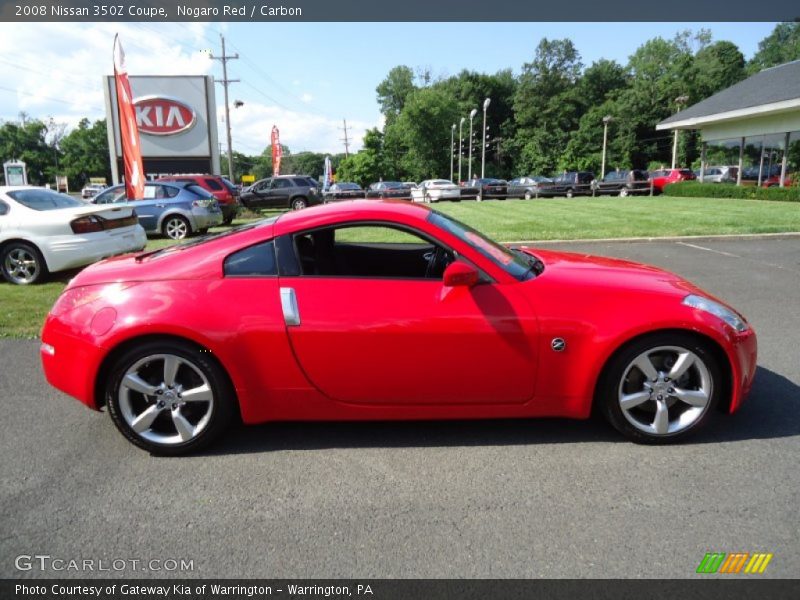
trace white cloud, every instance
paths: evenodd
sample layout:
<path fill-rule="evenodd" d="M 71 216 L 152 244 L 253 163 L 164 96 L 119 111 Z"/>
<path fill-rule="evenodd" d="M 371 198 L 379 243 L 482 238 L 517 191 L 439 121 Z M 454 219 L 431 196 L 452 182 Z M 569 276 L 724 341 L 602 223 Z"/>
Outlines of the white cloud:
<path fill-rule="evenodd" d="M 289 110 L 281 107 L 255 103 L 247 103 L 242 107 L 231 111 L 231 119 L 233 143 L 234 150 L 252 155 L 259 154 L 270 144 L 270 135 L 273 125 L 277 125 L 280 132 L 281 143 L 289 147 L 293 153 L 309 150 L 317 152 L 338 153 L 344 152 L 342 121 L 313 113 Z M 351 152 L 357 152 L 362 146 L 364 132 L 375 124 L 356 121 L 348 121 L 348 136 Z M 224 107 L 218 108 L 219 118 L 220 139 L 224 139 Z"/>
<path fill-rule="evenodd" d="M 114 73 L 112 56 L 114 35 L 118 32 L 126 55 L 126 66 L 130 74 L 209 74 L 214 64 L 200 49 L 211 47 L 205 23 L 165 25 L 157 31 L 137 23 L 5 23 L 0 26 L 0 85 L 7 89 L 0 90 L 0 119 L 15 119 L 21 110 L 37 118 L 58 114 L 61 121 L 73 126 L 84 116 L 92 120 L 105 117 L 103 83 L 103 76 Z"/>
<path fill-rule="evenodd" d="M 305 103 L 309 103 L 313 100 L 313 96 L 309 93 L 306 92 L 301 95 L 300 99 Z"/>

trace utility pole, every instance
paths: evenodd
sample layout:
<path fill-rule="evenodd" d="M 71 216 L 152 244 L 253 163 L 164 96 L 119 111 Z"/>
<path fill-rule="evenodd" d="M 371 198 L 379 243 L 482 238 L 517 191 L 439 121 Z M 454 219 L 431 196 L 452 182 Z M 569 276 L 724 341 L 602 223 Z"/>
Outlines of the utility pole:
<path fill-rule="evenodd" d="M 218 57 L 210 55 L 211 59 L 221 61 L 223 72 L 223 80 L 216 80 L 216 83 L 221 83 L 224 88 L 225 116 L 227 139 L 228 165 L 228 177 L 230 181 L 234 181 L 233 170 L 232 140 L 231 133 L 228 86 L 231 83 L 238 82 L 241 80 L 235 79 L 229 80 L 227 76 L 227 61 L 240 58 L 238 54 L 230 55 L 226 55 L 225 42 L 225 38 L 220 33 L 222 51 L 222 55 Z"/>
<path fill-rule="evenodd" d="M 343 127 L 344 137 L 339 139 L 344 142 L 345 152 L 346 159 L 349 155 L 349 141 L 348 137 L 346 119 L 343 119 Z"/>

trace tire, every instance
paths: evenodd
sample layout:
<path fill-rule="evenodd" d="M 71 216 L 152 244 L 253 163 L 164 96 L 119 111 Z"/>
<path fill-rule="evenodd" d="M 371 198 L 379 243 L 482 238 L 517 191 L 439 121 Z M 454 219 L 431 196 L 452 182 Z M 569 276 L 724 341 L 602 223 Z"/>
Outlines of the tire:
<path fill-rule="evenodd" d="M 230 226 L 231 225 L 234 218 L 234 215 L 231 215 L 223 220 L 223 225 L 228 226 Z"/>
<path fill-rule="evenodd" d="M 197 232 L 198 234 L 203 235 L 207 234 L 209 230 L 209 229 L 207 226 L 206 228 L 198 229 Z"/>
<path fill-rule="evenodd" d="M 190 453 L 208 445 L 226 429 L 234 413 L 234 394 L 228 379 L 220 366 L 211 358 L 209 353 L 186 343 L 171 340 L 146 342 L 125 352 L 113 363 L 104 387 L 106 404 L 110 417 L 123 436 L 135 445 L 155 455 L 174 456 Z M 192 392 L 193 400 L 186 400 L 187 391 Z"/>
<path fill-rule="evenodd" d="M 302 210 L 308 206 L 308 201 L 302 197 L 294 198 L 291 202 L 290 208 L 293 210 Z"/>
<path fill-rule="evenodd" d="M 481 202 L 483 201 L 483 197 L 482 193 L 479 193 L 476 197 L 476 201 Z"/>
<path fill-rule="evenodd" d="M 42 281 L 48 272 L 45 260 L 36 246 L 25 242 L 12 242 L 5 246 L 0 254 L 0 269 L 7 282 L 17 285 L 28 285 Z"/>
<path fill-rule="evenodd" d="M 531 191 L 530 190 L 526 190 L 524 194 L 524 199 L 527 200 L 531 200 L 533 196 Z"/>
<path fill-rule="evenodd" d="M 619 193 L 619 197 L 627 197 L 630 195 L 628 189 L 623 187 L 620 191 Z"/>
<path fill-rule="evenodd" d="M 570 198 L 570 199 L 574 197 L 574 193 L 572 189 L 568 189 L 565 194 L 566 198 Z"/>
<path fill-rule="evenodd" d="M 192 232 L 191 226 L 188 220 L 183 216 L 175 214 L 176 215 L 170 215 L 162 222 L 162 232 L 164 236 L 174 240 L 182 240 L 188 237 Z"/>
<path fill-rule="evenodd" d="M 595 400 L 601 412 L 614 427 L 633 442 L 646 444 L 664 444 L 678 441 L 692 435 L 705 426 L 719 403 L 723 385 L 720 367 L 706 342 L 694 335 L 679 332 L 652 335 L 636 340 L 614 356 L 606 367 L 599 383 Z"/>

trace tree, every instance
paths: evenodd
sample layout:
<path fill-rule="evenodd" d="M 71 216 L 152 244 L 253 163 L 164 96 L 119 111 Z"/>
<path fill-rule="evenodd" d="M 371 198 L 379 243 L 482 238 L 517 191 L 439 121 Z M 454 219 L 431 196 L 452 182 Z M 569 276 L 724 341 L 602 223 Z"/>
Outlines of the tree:
<path fill-rule="evenodd" d="M 68 176 L 71 189 L 77 189 L 87 183 L 90 177 L 104 177 L 109 183 L 111 179 L 106 121 L 102 119 L 90 124 L 89 120 L 85 118 L 79 122 L 78 126 L 60 140 L 59 146 L 63 154 L 60 164 L 61 170 Z"/>
<path fill-rule="evenodd" d="M 0 127 L 0 155 L 4 160 L 17 159 L 25 162 L 28 176 L 29 183 L 36 185 L 43 185 L 49 181 L 54 182 L 54 176 L 56 158 L 53 154 L 53 150 L 46 141 L 47 126 L 40 120 L 29 120 L 26 114 L 20 113 L 20 123 L 9 122 L 3 123 Z"/>
<path fill-rule="evenodd" d="M 763 69 L 800 59 L 800 22 L 787 22 L 778 24 L 770 35 L 759 42 L 759 48 L 747 66 L 748 73 L 753 74 Z"/>
<path fill-rule="evenodd" d="M 337 181 L 354 181 L 363 187 L 386 178 L 386 160 L 384 152 L 384 134 L 377 129 L 370 129 L 365 132 L 363 147 L 359 152 L 341 160 L 337 168 Z"/>
<path fill-rule="evenodd" d="M 397 119 L 402 111 L 409 96 L 413 93 L 416 88 L 414 84 L 414 73 L 412 69 L 406 66 L 397 66 L 390 70 L 389 74 L 376 88 L 378 102 L 381 108 L 381 112 L 385 117 L 387 125 Z"/>
<path fill-rule="evenodd" d="M 719 41 L 701 49 L 694 57 L 692 72 L 693 80 L 693 96 L 699 100 L 712 95 L 739 82 L 746 76 L 744 56 L 736 45 L 728 41 Z"/>

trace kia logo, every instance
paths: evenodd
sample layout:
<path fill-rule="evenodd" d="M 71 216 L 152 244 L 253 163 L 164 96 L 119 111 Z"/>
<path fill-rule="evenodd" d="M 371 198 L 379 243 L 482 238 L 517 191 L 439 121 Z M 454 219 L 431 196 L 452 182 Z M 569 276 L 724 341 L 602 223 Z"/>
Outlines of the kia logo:
<path fill-rule="evenodd" d="M 140 132 L 145 134 L 161 136 L 178 134 L 190 129 L 195 125 L 196 119 L 195 111 L 185 103 L 173 98 L 162 96 L 146 96 L 135 99 L 133 103 L 135 109 L 137 125 Z"/>

